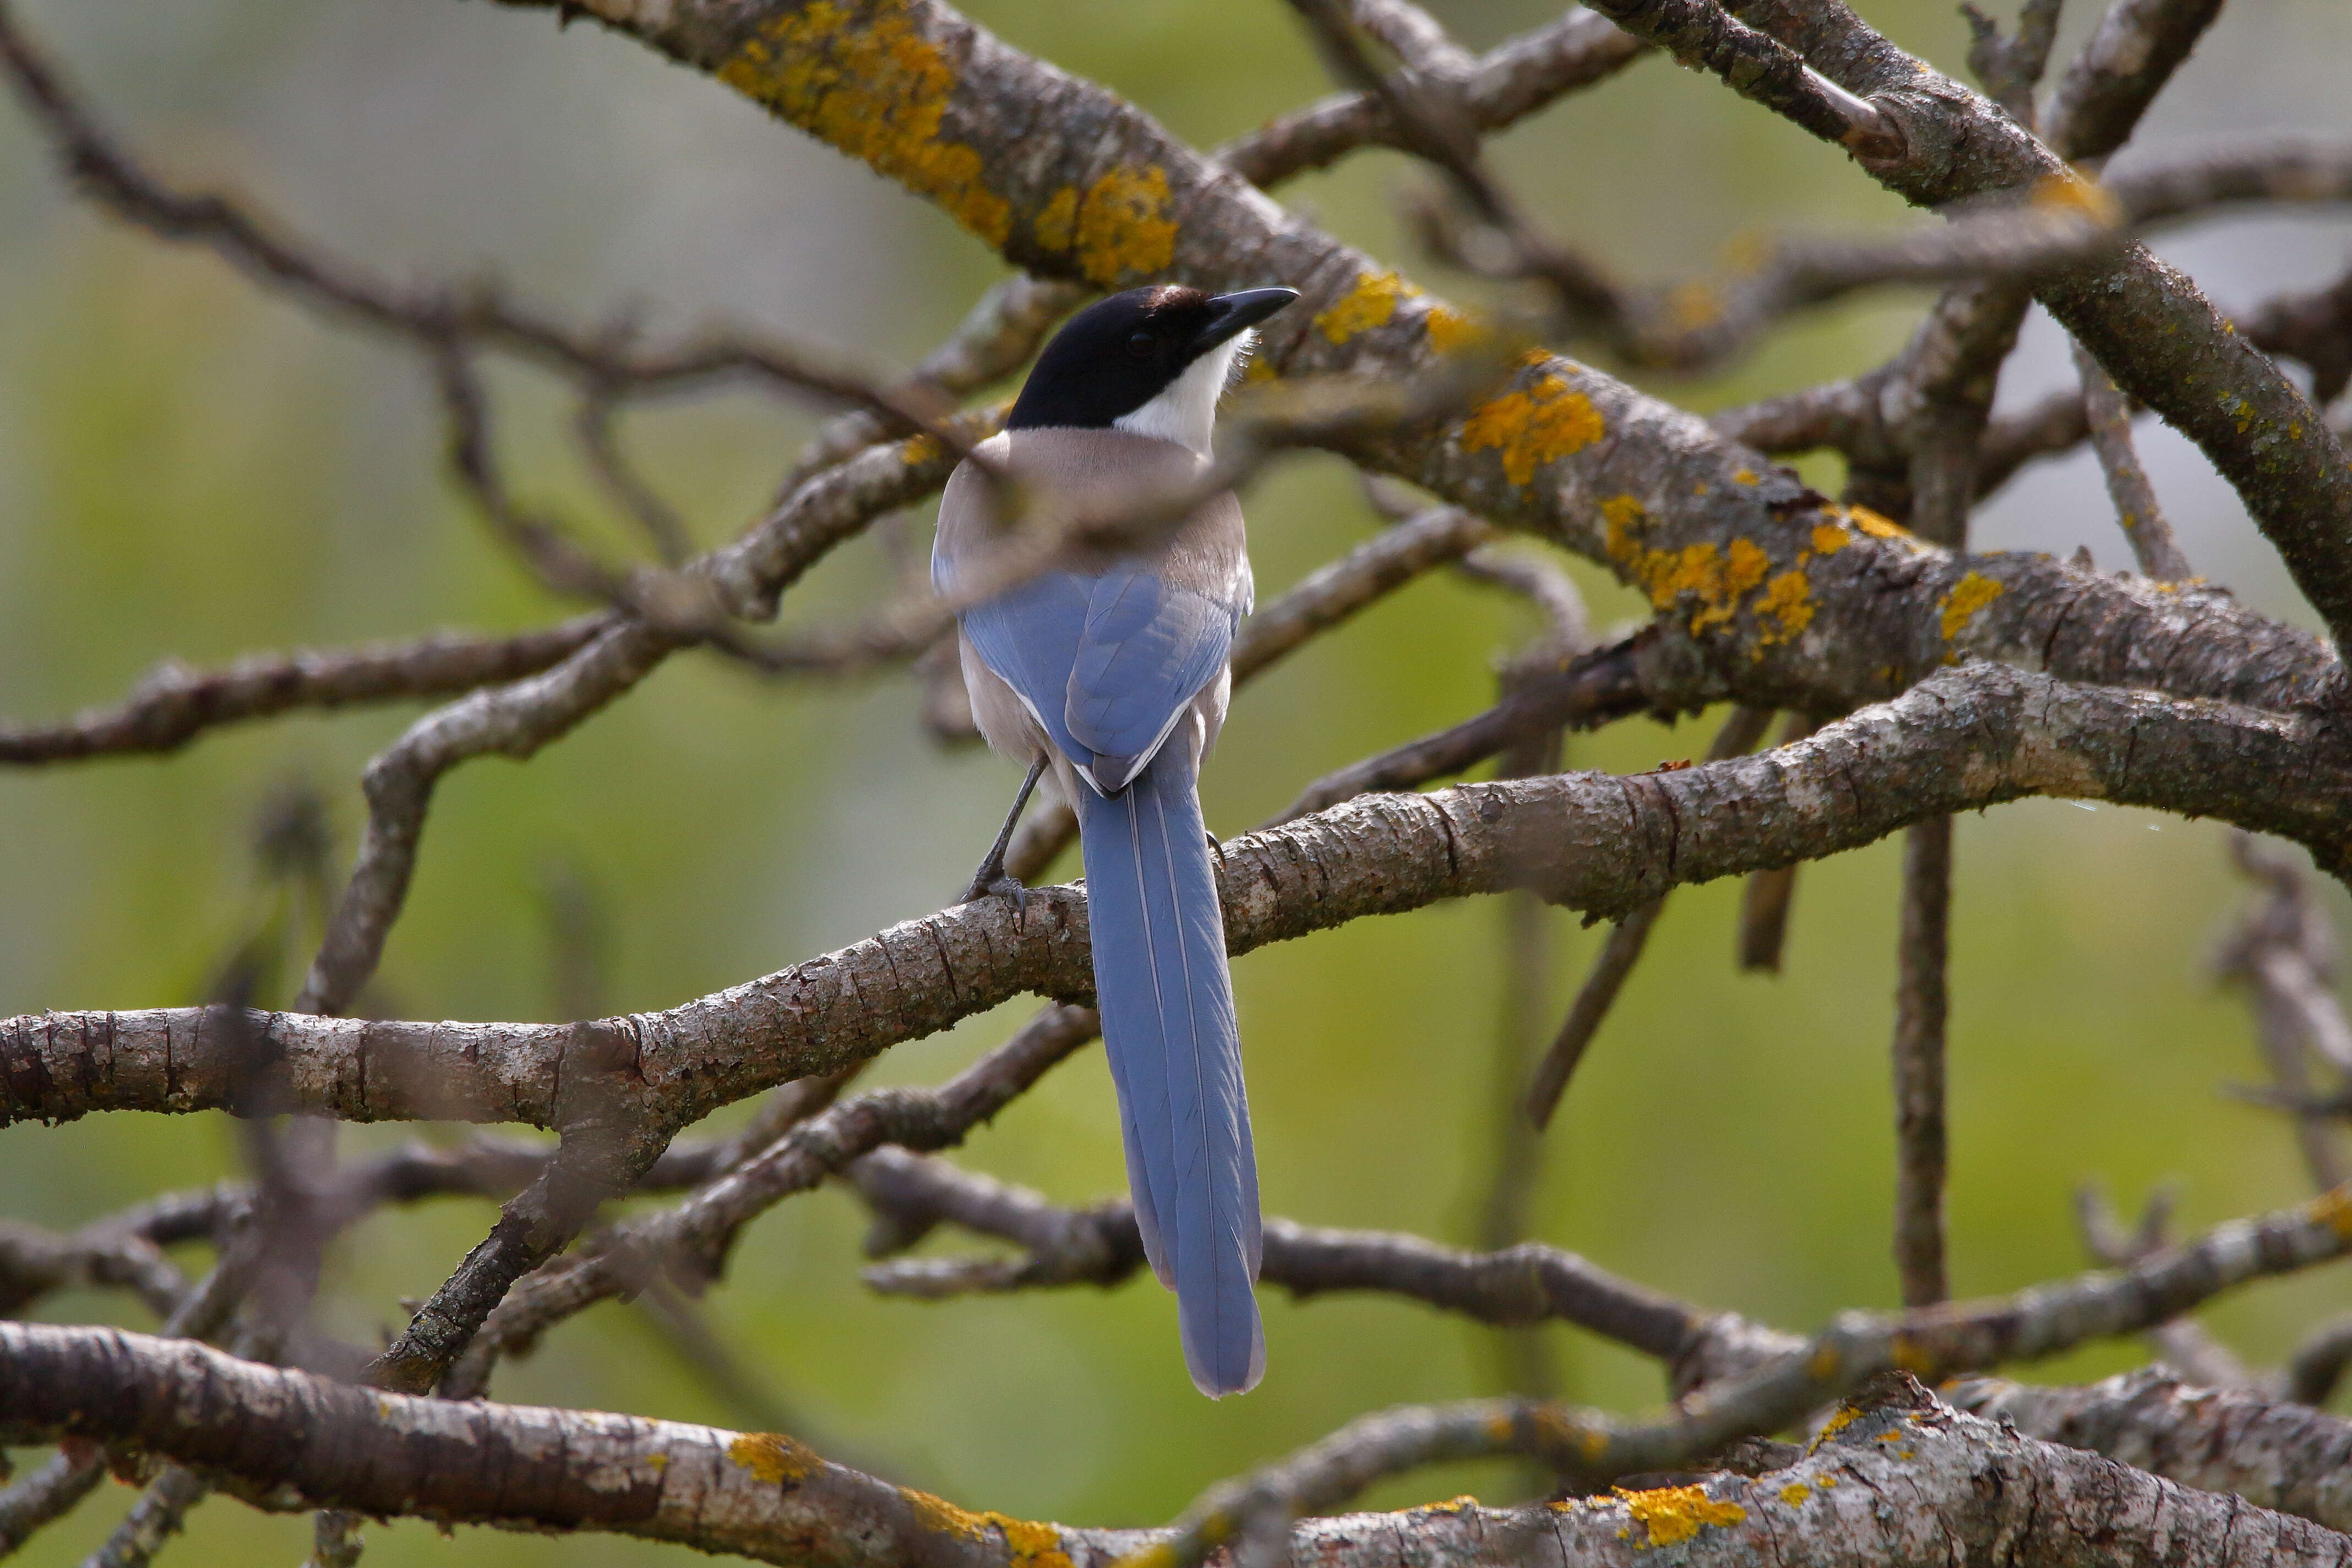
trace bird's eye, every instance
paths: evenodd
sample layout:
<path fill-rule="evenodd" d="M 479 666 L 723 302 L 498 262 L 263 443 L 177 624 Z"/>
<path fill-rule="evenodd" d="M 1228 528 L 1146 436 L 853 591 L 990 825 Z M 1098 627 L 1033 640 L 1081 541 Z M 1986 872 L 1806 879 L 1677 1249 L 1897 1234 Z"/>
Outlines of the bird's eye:
<path fill-rule="evenodd" d="M 1149 357 L 1154 351 L 1156 341 L 1154 334 L 1148 330 L 1139 329 L 1130 334 L 1127 342 L 1128 352 L 1133 356 L 1139 358 Z"/>

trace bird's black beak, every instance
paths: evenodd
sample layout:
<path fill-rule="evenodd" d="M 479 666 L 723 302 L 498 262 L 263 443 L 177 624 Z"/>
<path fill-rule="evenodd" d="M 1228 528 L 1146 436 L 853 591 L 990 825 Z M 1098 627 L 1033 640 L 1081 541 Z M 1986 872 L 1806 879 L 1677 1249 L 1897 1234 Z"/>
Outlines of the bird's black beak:
<path fill-rule="evenodd" d="M 1297 290 L 1281 286 L 1234 292 L 1213 297 L 1207 302 L 1213 313 L 1192 343 L 1194 356 L 1218 346 L 1300 298 Z"/>

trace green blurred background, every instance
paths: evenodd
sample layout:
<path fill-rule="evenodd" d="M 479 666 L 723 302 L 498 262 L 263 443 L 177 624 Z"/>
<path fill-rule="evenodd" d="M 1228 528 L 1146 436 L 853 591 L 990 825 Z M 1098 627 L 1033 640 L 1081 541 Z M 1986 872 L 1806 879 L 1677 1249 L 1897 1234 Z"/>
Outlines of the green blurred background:
<path fill-rule="evenodd" d="M 499 273 L 524 294 L 588 318 L 634 302 L 654 330 L 725 320 L 911 363 L 1002 269 L 942 216 L 706 82 L 593 26 L 449 0 L 217 0 L 172 6 L 37 0 L 25 16 L 159 170 L 250 193 L 293 226 L 395 279 Z M 440 472 L 438 419 L 416 357 L 258 290 L 209 255 L 171 249 L 77 203 L 14 109 L 0 115 L 0 713 L 27 721 L 113 700 L 155 660 L 544 622 L 564 613 L 489 540 Z M 967 875 L 1014 780 L 1006 763 L 927 740 L 908 682 L 768 683 L 685 656 L 529 766 L 483 761 L 444 784 L 376 1005 L 411 1017 L 564 1016 L 549 886 L 584 889 L 604 931 L 593 1007 L 658 1009 L 935 909 Z M 1170 1299 L 1154 1286 L 930 1305 L 873 1298 L 858 1283 L 859 1207 L 830 1189 L 788 1204 L 752 1228 L 708 1316 L 808 1436 L 971 1506 L 1088 1523 L 1164 1520 L 1206 1483 L 1384 1405 L 1498 1389 L 1495 1336 L 1412 1305 L 1266 1295 L 1271 1373 L 1247 1399 L 1209 1404 L 1183 1378 Z M 2239 896 L 2218 826 L 2032 801 L 1962 823 L 1954 963 L 1951 1250 L 1958 1289 L 2000 1292 L 2084 1266 L 2067 1194 L 2095 1177 L 2128 1204 L 2173 1178 L 2191 1226 L 2296 1199 L 2305 1182 L 2283 1128 L 2218 1089 L 2259 1076 L 2242 1006 L 2206 978 L 2205 955 Z M 1891 1304 L 1889 1034 L 1896 851 L 1886 844 L 1804 871 L 1781 978 L 1739 977 L 1730 963 L 1736 886 L 1680 892 L 1550 1132 L 1536 1234 L 1687 1299 L 1803 1331 L 1843 1306 Z M 1488 900 L 1371 921 L 1248 956 L 1236 970 L 1268 1212 L 1467 1241 L 1493 1162 L 1502 905 Z M 270 907 L 250 843 L 267 801 L 304 784 L 324 794 L 345 867 L 360 820 L 357 770 L 415 715 L 402 707 L 225 730 L 172 757 L 0 772 L 0 1011 L 184 1004 Z M 1745 232 L 1850 230 L 1916 220 L 1831 152 L 1706 80 L 1654 59 L 1499 139 L 1499 164 L 1552 228 L 1628 271 L 1692 268 Z M 1415 585 L 1283 666 L 1242 697 L 1203 786 L 1215 828 L 1242 831 L 1324 770 L 1483 706 L 1496 658 L 1536 629 L 1518 603 L 1444 575 Z M 1272 0 L 985 0 L 977 17 L 1211 144 L 1325 89 L 1287 9 Z M 2268 128 L 2351 129 L 2352 11 L 2336 0 L 2272 0 L 2228 13 L 2151 116 L 2141 147 Z M 0 1132 L 0 1215 L 63 1227 L 237 1169 L 223 1120 L 110 1117 Z M 753 517 L 814 417 L 747 394 L 633 414 L 625 438 L 707 543 Z M 497 1396 L 740 1425 L 746 1416 L 629 1307 L 604 1306 L 499 1375 Z M 1088 1051 L 971 1141 L 970 1163 L 1079 1203 L 1123 1186 L 1107 1076 Z M 452 1200 L 374 1217 L 334 1250 L 320 1312 L 334 1331 L 369 1342 L 480 1237 L 488 1206 Z M 1922 297 L 1877 295 L 1799 321 L 1722 376 L 1656 388 L 1700 409 L 1860 370 L 1898 346 Z M 2227 221 L 2164 241 L 2226 309 L 2336 275 L 2352 226 L 2321 212 Z M 2183 442 L 2152 432 L 2144 446 L 2190 559 L 2265 613 L 2311 619 L 2226 489 Z M 1248 504 L 1262 596 L 1349 547 L 1376 526 L 1339 464 L 1307 458 L 1264 479 Z M 2091 463 L 2037 468 L 1980 517 L 1980 543 L 2129 560 Z M 501 373 L 502 438 L 520 486 L 618 541 L 567 447 L 560 388 Z M 1281 197 L 1456 298 L 1477 292 L 1412 253 L 1393 214 L 1402 163 L 1375 153 Z M 605 1537 L 561 1542 L 404 1524 L 370 1530 L 370 1563 L 636 1563 L 677 1554 Z M 2345 1303 L 2341 1274 L 2325 1270 L 2218 1304 L 2211 1324 L 2259 1361 Z M 1576 1331 L 1547 1331 L 1570 1396 L 1624 1410 L 1660 1399 L 1654 1368 Z M 298 1561 L 309 1524 L 211 1502 L 174 1562 Z M 888 590 L 888 555 L 872 538 L 847 546 L 786 603 L 787 622 L 841 617 Z M 868 1082 L 935 1082 L 1027 1016 L 1026 1000 L 877 1062 Z M 1713 720 L 1674 731 L 1638 722 L 1571 742 L 1571 764 L 1629 771 L 1703 750 Z M 1903 44 L 1957 71 L 1967 32 L 1943 0 L 1874 0 L 1863 10 Z M 79 1562 L 130 1500 L 113 1485 L 29 1550 L 33 1564 Z M 2002 390 L 2011 406 L 2064 381 L 2063 343 L 2038 317 Z M 1372 1502 L 1512 1492 L 1517 1475 L 1499 1466 L 1400 1480 Z M 1482 47 L 1549 14 L 1517 0 L 1438 8 Z M 1552 914 L 1553 994 L 1561 1007 L 1602 934 Z M 44 1316 L 151 1326 L 123 1298 L 57 1297 Z M 2033 1370 L 2073 1380 L 2143 1359 L 2121 1343 Z M 1633 596 L 1577 564 L 1601 621 L 1636 614 Z M 353 1129 L 353 1152 L 410 1133 Z M 2069 17 L 2062 61 L 2093 20 Z"/>

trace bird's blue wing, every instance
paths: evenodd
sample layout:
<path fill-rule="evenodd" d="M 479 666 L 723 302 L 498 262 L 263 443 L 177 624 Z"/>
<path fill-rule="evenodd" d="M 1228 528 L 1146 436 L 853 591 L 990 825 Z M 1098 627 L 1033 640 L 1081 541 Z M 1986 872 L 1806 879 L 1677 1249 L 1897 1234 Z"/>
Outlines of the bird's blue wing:
<path fill-rule="evenodd" d="M 1055 746 L 1076 765 L 1091 765 L 1093 753 L 1071 735 L 1065 714 L 1070 674 L 1084 640 L 1093 581 L 1074 573 L 1047 573 L 961 613 L 961 625 L 985 665 L 1014 689 L 1044 726 Z"/>
<path fill-rule="evenodd" d="M 1182 710 L 1226 663 L 1238 619 L 1239 610 L 1192 587 L 1177 585 L 1150 564 L 1126 563 L 1092 580 L 1082 635 L 1068 671 L 1064 720 L 1071 739 L 1100 759 L 1095 773 L 1104 790 L 1115 792 L 1143 767 Z"/>

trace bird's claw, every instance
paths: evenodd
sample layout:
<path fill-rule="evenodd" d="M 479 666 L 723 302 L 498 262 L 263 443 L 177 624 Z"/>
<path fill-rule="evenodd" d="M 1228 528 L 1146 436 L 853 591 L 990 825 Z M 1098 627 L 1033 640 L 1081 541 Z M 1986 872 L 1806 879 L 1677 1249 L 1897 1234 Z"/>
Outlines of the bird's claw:
<path fill-rule="evenodd" d="M 962 902 L 971 903 L 987 897 L 1008 898 L 1014 905 L 1017 916 L 1025 916 L 1029 889 L 1026 885 L 1000 868 L 984 868 L 974 878 L 963 895 Z"/>

